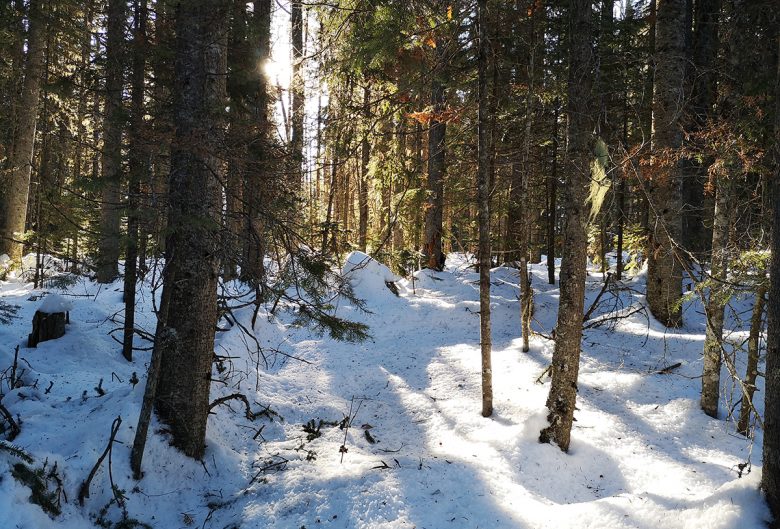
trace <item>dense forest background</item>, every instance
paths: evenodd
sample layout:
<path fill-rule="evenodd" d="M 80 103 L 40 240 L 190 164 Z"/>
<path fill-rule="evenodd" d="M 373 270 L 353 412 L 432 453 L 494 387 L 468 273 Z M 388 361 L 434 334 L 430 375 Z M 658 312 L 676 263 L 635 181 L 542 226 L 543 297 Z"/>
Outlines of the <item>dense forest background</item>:
<path fill-rule="evenodd" d="M 406 278 L 419 269 L 442 270 L 452 254 L 474 255 L 479 276 L 482 415 L 492 415 L 490 269 L 505 264 L 518 268 L 521 290 L 517 329 L 528 352 L 535 309 L 531 265 L 546 263 L 549 285 L 561 285 L 546 420 L 539 439 L 569 450 L 584 320 L 591 315 L 584 303 L 587 264 L 600 267 L 605 293 L 646 266 L 646 303 L 653 318 L 669 329 L 684 327 L 683 301 L 700 298 L 706 316 L 700 408 L 712 418 L 723 412 L 722 372 L 739 386 L 739 400 L 728 403 L 739 433 L 750 437 L 756 427 L 764 429 L 764 488 L 771 508 L 780 510 L 780 446 L 777 323 L 780 294 L 775 279 L 780 260 L 771 250 L 773 219 L 777 219 L 780 116 L 780 12 L 774 0 L 450 0 L 349 0 L 334 2 L 119 0 L 10 0 L 0 3 L 0 249 L 3 279 L 23 271 L 39 288 L 53 279 L 45 258 L 55 256 L 70 272 L 92 275 L 101 285 L 123 280 L 122 355 L 131 362 L 140 336 L 133 320 L 140 280 L 161 288 L 145 399 L 133 453 L 134 472 L 139 473 L 152 406 L 171 429 L 174 445 L 196 459 L 204 455 L 216 323 L 237 306 L 281 305 L 292 309 L 299 320 L 347 341 L 366 338 L 366 325 L 333 314 L 333 291 L 359 302 L 337 272 L 351 251 L 364 252 Z M 722 334 L 733 298 L 755 295 L 742 372 Z M 766 376 L 765 416 L 757 416 L 753 400 L 759 376 Z M 239 296 L 225 287 L 230 282 L 246 288 Z M 768 328 L 765 369 L 762 342 Z"/>

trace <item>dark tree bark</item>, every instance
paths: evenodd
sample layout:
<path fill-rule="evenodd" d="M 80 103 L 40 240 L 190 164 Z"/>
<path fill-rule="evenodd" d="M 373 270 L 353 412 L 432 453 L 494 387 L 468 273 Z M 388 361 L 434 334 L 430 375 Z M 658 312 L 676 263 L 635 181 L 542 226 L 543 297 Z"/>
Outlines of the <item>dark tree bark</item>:
<path fill-rule="evenodd" d="M 44 64 L 45 40 L 47 29 L 41 6 L 41 0 L 32 0 L 29 5 L 29 21 L 23 83 L 16 118 L 18 122 L 10 162 L 10 169 L 2 175 L 0 190 L 0 254 L 6 254 L 21 263 L 23 245 L 18 238 L 25 230 L 38 112 L 38 108 Z"/>
<path fill-rule="evenodd" d="M 368 135 L 369 120 L 371 115 L 370 98 L 370 89 L 366 85 L 363 95 L 363 108 L 364 130 L 361 142 L 361 162 L 358 194 L 359 210 L 358 243 L 358 247 L 364 252 L 366 251 L 369 214 L 368 199 L 368 173 L 370 158 L 370 145 Z"/>
<path fill-rule="evenodd" d="M 565 222 L 562 261 L 560 276 L 560 296 L 555 345 L 551 367 L 552 381 L 547 403 L 549 425 L 540 432 L 540 442 L 552 442 L 564 451 L 568 451 L 576 399 L 581 344 L 587 257 L 587 243 L 586 226 L 589 215 L 586 199 L 590 182 L 590 166 L 593 155 L 593 98 L 592 94 L 594 59 L 592 49 L 591 2 L 587 0 L 571 0 L 569 16 L 569 66 L 567 115 L 568 119 L 568 159 L 566 171 L 567 180 L 564 195 Z"/>
<path fill-rule="evenodd" d="M 557 214 L 558 154 L 558 125 L 560 105 L 560 101 L 557 97 L 553 104 L 553 120 L 551 152 L 551 170 L 548 179 L 548 189 L 547 194 L 548 198 L 547 211 L 547 259 L 548 283 L 554 286 L 555 282 L 555 261 L 556 247 L 555 243 Z"/>
<path fill-rule="evenodd" d="M 122 164 L 122 138 L 124 126 L 124 115 L 122 104 L 124 86 L 123 69 L 125 39 L 124 32 L 126 0 L 109 0 L 108 5 L 107 38 L 106 49 L 106 84 L 103 132 L 101 213 L 100 218 L 100 237 L 97 259 L 97 280 L 102 283 L 110 283 L 118 277 L 118 262 L 120 254 L 120 226 L 122 209 L 121 198 Z"/>
<path fill-rule="evenodd" d="M 780 517 L 780 229 L 776 229 L 780 224 L 780 178 L 780 61 L 778 61 L 775 85 L 775 114 L 773 155 L 774 173 L 771 187 L 773 200 L 771 249 L 770 282 L 767 305 L 767 346 L 765 376 L 765 405 L 764 420 L 762 487 L 768 504 L 775 518 L 772 527 L 777 528 Z M 777 39 L 778 54 L 780 55 L 780 35 Z"/>
<path fill-rule="evenodd" d="M 490 237 L 490 176 L 489 172 L 490 158 L 490 132 L 488 111 L 487 76 L 489 42 L 488 37 L 487 0 L 479 0 L 477 5 L 478 25 L 478 171 L 477 179 L 479 220 L 479 259 L 480 339 L 482 366 L 482 416 L 487 417 L 493 414 L 492 358 L 492 351 L 490 301 L 490 282 L 491 260 Z"/>
<path fill-rule="evenodd" d="M 244 87 L 248 120 L 245 129 L 247 145 L 247 162 L 242 194 L 246 209 L 241 275 L 242 279 L 256 285 L 263 281 L 265 274 L 264 258 L 265 254 L 265 236 L 269 207 L 266 202 L 270 200 L 273 194 L 267 174 L 268 155 L 267 138 L 269 124 L 268 111 L 268 88 L 266 80 L 257 66 L 268 60 L 270 49 L 271 0 L 260 0 L 255 3 L 255 10 L 249 22 L 249 30 L 250 60 L 246 66 L 247 83 Z"/>
<path fill-rule="evenodd" d="M 428 156 L 427 197 L 425 207 L 424 245 L 422 250 L 425 266 L 430 269 L 441 270 L 444 264 L 444 258 L 442 246 L 443 213 L 444 203 L 445 151 L 446 123 L 439 119 L 439 115 L 445 108 L 445 90 L 440 79 L 440 69 L 444 67 L 444 58 L 442 50 L 443 43 L 439 42 L 436 48 L 437 63 L 431 86 L 431 104 L 433 108 L 434 116 L 429 122 L 428 143 Z"/>
<path fill-rule="evenodd" d="M 692 93 L 687 128 L 687 133 L 694 134 L 700 131 L 711 116 L 716 94 L 716 79 L 718 44 L 718 27 L 721 5 L 721 0 L 698 0 L 695 4 L 691 59 L 692 66 L 689 70 L 690 84 Z M 711 240 L 704 219 L 709 216 L 705 211 L 704 188 L 707 176 L 707 162 L 694 159 L 685 159 L 683 163 L 683 174 L 682 189 L 684 205 L 682 211 L 682 246 L 699 257 L 708 249 Z"/>
<path fill-rule="evenodd" d="M 676 152 L 682 145 L 681 119 L 684 103 L 684 87 L 686 63 L 685 32 L 686 0 L 658 0 L 656 21 L 655 80 L 653 100 L 653 132 L 652 139 L 653 161 L 651 190 L 648 198 L 650 207 L 649 244 L 647 286 L 647 300 L 652 314 L 666 327 L 676 327 L 682 325 L 682 268 L 674 245 L 679 242 L 681 233 L 681 185 L 682 177 L 680 163 L 676 161 Z"/>
<path fill-rule="evenodd" d="M 302 186 L 302 164 L 304 160 L 304 144 L 303 140 L 304 130 L 304 101 L 303 54 L 303 3 L 297 0 L 292 0 L 291 5 L 291 36 L 292 58 L 292 77 L 291 90 L 292 94 L 291 111 L 291 123 L 292 127 L 291 146 L 293 164 L 292 183 L 294 192 L 299 192 Z"/>
<path fill-rule="evenodd" d="M 166 326 L 155 338 L 162 342 L 170 332 L 176 335 L 176 345 L 165 352 L 161 360 L 160 377 L 155 399 L 155 406 L 162 420 L 170 425 L 174 444 L 190 457 L 201 458 L 204 452 L 217 307 L 216 288 L 219 271 L 220 177 L 223 173 L 218 155 L 222 146 L 223 115 L 226 103 L 225 88 L 227 15 L 229 7 L 227 0 L 200 0 L 178 4 L 176 16 L 176 38 L 174 96 L 175 139 L 172 152 L 169 192 L 169 237 L 166 246 L 166 278 L 176 278 L 165 282 L 163 296 L 171 295 Z"/>
<path fill-rule="evenodd" d="M 130 137 L 130 162 L 127 221 L 127 238 L 124 285 L 125 317 L 123 335 L 123 355 L 128 361 L 132 361 L 136 289 L 138 265 L 139 210 L 140 204 L 141 184 L 148 176 L 147 154 L 144 143 L 144 101 L 147 4 L 147 0 L 134 0 L 134 11 L 133 65 L 131 93 L 132 129 Z"/>

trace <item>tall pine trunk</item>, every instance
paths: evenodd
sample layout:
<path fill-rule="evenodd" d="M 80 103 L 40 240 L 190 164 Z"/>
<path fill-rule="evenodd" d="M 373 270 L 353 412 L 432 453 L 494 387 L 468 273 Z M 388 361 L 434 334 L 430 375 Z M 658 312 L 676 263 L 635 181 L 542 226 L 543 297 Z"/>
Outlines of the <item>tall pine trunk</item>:
<path fill-rule="evenodd" d="M 204 452 L 217 310 L 216 288 L 219 271 L 220 178 L 223 172 L 218 154 L 222 146 L 222 117 L 225 107 L 226 34 L 228 2 L 224 0 L 200 0 L 179 4 L 176 15 L 176 38 L 174 96 L 175 140 L 173 144 L 169 185 L 169 236 L 166 248 L 166 278 L 176 278 L 165 282 L 163 296 L 170 295 L 166 326 L 155 338 L 162 341 L 170 332 L 176 335 L 175 346 L 166 351 L 161 360 L 160 378 L 155 398 L 156 409 L 163 420 L 170 425 L 174 444 L 190 457 L 201 458 Z"/>
<path fill-rule="evenodd" d="M 439 77 L 444 66 L 444 57 L 441 51 L 444 43 L 438 42 L 436 55 L 438 63 L 434 69 L 431 85 L 431 103 L 434 115 L 429 123 L 428 140 L 428 158 L 427 197 L 425 207 L 424 245 L 422 251 L 424 258 L 424 266 L 436 270 L 442 270 L 444 263 L 442 240 L 444 200 L 445 153 L 446 123 L 440 120 L 440 114 L 445 108 L 445 90 Z"/>
<path fill-rule="evenodd" d="M 647 288 L 647 300 L 652 314 L 666 327 L 676 327 L 682 325 L 682 267 L 676 254 L 675 245 L 679 241 L 681 233 L 681 170 L 676 151 L 682 146 L 682 133 L 680 122 L 685 99 L 684 88 L 686 61 L 685 0 L 658 0 L 655 29 L 655 78 L 653 100 L 653 125 L 652 140 L 653 162 L 652 180 L 649 198 L 650 213 Z"/>
<path fill-rule="evenodd" d="M 780 228 L 780 192 L 780 61 L 778 61 L 775 85 L 775 114 L 773 159 L 774 171 L 772 186 L 773 205 L 772 220 L 770 283 L 767 305 L 767 346 L 765 376 L 765 400 L 763 450 L 762 488 L 775 520 L 772 527 L 778 528 L 780 519 Z M 780 55 L 780 35 L 777 39 L 778 52 Z"/>
<path fill-rule="evenodd" d="M 299 192 L 302 186 L 302 164 L 304 160 L 304 143 L 303 139 L 304 131 L 304 93 L 303 60 L 303 1 L 293 0 L 291 4 L 291 37 L 292 59 L 292 77 L 291 90 L 292 94 L 291 111 L 291 122 L 292 126 L 291 145 L 293 168 L 291 179 L 293 192 Z"/>
<path fill-rule="evenodd" d="M 21 263 L 23 248 L 20 238 L 24 231 L 28 206 L 29 191 L 38 114 L 38 107 L 44 63 L 46 24 L 41 8 L 41 0 L 31 0 L 29 7 L 27 47 L 24 69 L 24 78 L 17 114 L 16 134 L 8 173 L 3 176 L 2 189 L 0 189 L 0 254 L 6 254 Z"/>
<path fill-rule="evenodd" d="M 147 156 L 145 147 L 144 122 L 145 52 L 147 11 L 147 0 L 134 0 L 134 25 L 131 98 L 131 107 L 132 130 L 130 140 L 130 166 L 128 192 L 127 225 L 127 237 L 124 286 L 125 316 L 123 338 L 123 357 L 132 362 L 136 289 L 138 265 L 139 211 L 140 206 L 141 184 L 147 177 L 148 171 Z"/>
<path fill-rule="evenodd" d="M 97 259 L 97 280 L 102 283 L 108 283 L 117 278 L 120 252 L 120 226 L 122 209 L 121 198 L 122 164 L 122 137 L 124 125 L 123 96 L 124 85 L 123 76 L 124 46 L 125 0 L 110 0 L 108 4 L 107 40 L 106 49 L 106 72 L 105 105 L 103 131 L 101 212 L 100 219 L 100 236 Z"/>
<path fill-rule="evenodd" d="M 587 243 L 586 226 L 589 214 L 586 199 L 590 182 L 590 167 L 593 156 L 593 140 L 592 95 L 594 58 L 592 48 L 591 5 L 590 0 L 572 0 L 569 15 L 569 49 L 568 100 L 567 111 L 569 127 L 568 159 L 566 170 L 567 181 L 564 192 L 565 227 L 560 280 L 560 296 L 555 345 L 551 367 L 552 381 L 547 403 L 549 425 L 540 432 L 540 442 L 552 442 L 564 451 L 568 451 L 575 407 L 581 344 L 587 257 Z"/>

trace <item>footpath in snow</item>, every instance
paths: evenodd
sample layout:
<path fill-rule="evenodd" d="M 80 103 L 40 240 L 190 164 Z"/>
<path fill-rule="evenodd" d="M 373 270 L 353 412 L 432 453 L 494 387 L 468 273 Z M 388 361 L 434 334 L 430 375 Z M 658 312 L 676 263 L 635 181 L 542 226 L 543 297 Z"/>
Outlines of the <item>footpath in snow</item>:
<path fill-rule="evenodd" d="M 414 278 L 397 280 L 398 297 L 384 283 L 399 279 L 382 265 L 354 253 L 343 268 L 369 313 L 341 300 L 335 308 L 339 315 L 368 325 L 371 338 L 361 343 L 338 342 L 292 324 L 292 315 L 260 313 L 254 331 L 258 345 L 237 326 L 217 334 L 216 353 L 227 358 L 215 366 L 212 398 L 243 392 L 260 416 L 249 421 L 240 403 L 216 407 L 209 421 L 207 454 L 203 462 L 191 461 L 169 446 L 164 424 L 153 422 L 144 460 L 145 477 L 137 483 L 130 476 L 129 455 L 143 392 L 150 351 L 138 351 L 132 364 L 122 359 L 118 342 L 122 311 L 121 283 L 102 287 L 83 278 L 60 293 L 72 304 L 66 337 L 25 348 L 33 313 L 45 300 L 44 292 L 20 281 L 2 282 L 0 300 L 21 307 L 11 325 L 0 325 L 0 371 L 13 364 L 15 346 L 19 344 L 19 386 L 10 390 L 6 374 L 2 381 L 3 405 L 19 418 L 21 433 L 13 442 L 36 458 L 32 467 L 58 468 L 62 514 L 52 517 L 29 502 L 30 490 L 9 475 L 19 458 L 0 449 L 0 527 L 33 529 L 108 527 L 122 519 L 122 510 L 115 505 L 105 462 L 96 475 L 83 508 L 76 501 L 79 487 L 106 446 L 113 419 L 123 417 L 112 453 L 112 476 L 130 518 L 156 528 L 464 528 L 762 528 L 769 515 L 758 489 L 760 474 L 760 432 L 754 443 L 735 434 L 732 420 L 707 418 L 698 407 L 704 324 L 697 301 L 685 303 L 685 328 L 668 331 L 640 311 L 614 324 L 585 330 L 576 421 L 569 455 L 536 440 L 544 421 L 549 378 L 536 382 L 551 360 L 552 342 L 540 335 L 531 338 L 531 353 L 521 353 L 517 270 L 502 267 L 492 270 L 494 417 L 481 418 L 478 277 L 463 257 L 452 256 L 445 272 L 419 271 Z M 546 283 L 545 265 L 533 265 L 536 331 L 548 335 L 555 323 L 558 289 Z M 593 315 L 643 302 L 644 279 L 641 274 Z M 147 283 L 140 286 L 138 326 L 153 333 L 152 293 Z M 601 274 L 589 275 L 586 308 L 601 289 Z M 251 328 L 252 306 L 234 312 L 242 326 Z M 749 309 L 751 300 L 741 300 L 736 313 Z M 666 375 L 658 372 L 678 362 L 682 365 Z M 744 331 L 730 320 L 736 338 Z M 146 349 L 150 343 L 138 338 L 136 345 Z"/>

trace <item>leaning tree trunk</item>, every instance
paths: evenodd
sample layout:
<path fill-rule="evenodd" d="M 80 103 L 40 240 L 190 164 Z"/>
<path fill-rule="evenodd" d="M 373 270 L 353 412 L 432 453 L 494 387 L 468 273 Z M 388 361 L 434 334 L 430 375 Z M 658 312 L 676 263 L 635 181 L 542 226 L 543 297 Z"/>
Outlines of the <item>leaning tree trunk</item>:
<path fill-rule="evenodd" d="M 166 327 L 155 338 L 162 341 L 172 332 L 177 337 L 175 346 L 165 352 L 161 360 L 160 377 L 155 399 L 155 406 L 162 420 L 170 425 L 174 444 L 190 457 L 201 458 L 204 452 L 217 308 L 216 290 L 219 267 L 220 178 L 222 174 L 219 152 L 222 146 L 223 113 L 225 108 L 226 30 L 228 4 L 227 0 L 200 0 L 179 4 L 176 16 L 176 40 L 174 94 L 174 116 L 177 127 L 172 153 L 169 193 L 169 236 L 166 248 L 166 266 L 171 270 L 165 275 L 176 279 L 164 284 L 164 297 L 168 291 L 170 296 Z"/>
<path fill-rule="evenodd" d="M 675 246 L 681 234 L 681 176 L 680 164 L 676 161 L 677 151 L 682 145 L 681 115 L 685 99 L 684 88 L 686 60 L 685 49 L 685 26 L 686 0 L 658 0 L 656 17 L 655 84 L 654 88 L 652 145 L 653 155 L 653 180 L 649 197 L 650 212 L 647 287 L 647 299 L 651 313 L 666 327 L 676 327 L 682 325 L 682 267 L 676 255 Z"/>
<path fill-rule="evenodd" d="M 551 367 L 552 381 L 547 403 L 549 425 L 540 432 L 540 442 L 553 442 L 563 451 L 568 451 L 575 407 L 581 343 L 587 258 L 587 243 L 586 226 L 589 215 L 586 199 L 590 180 L 590 167 L 593 156 L 593 141 L 592 94 L 594 57 L 592 51 L 591 4 L 590 0 L 572 0 L 569 16 L 570 56 L 568 86 L 568 138 L 567 184 L 564 191 L 565 226 L 560 281 L 560 295 L 555 346 Z"/>
<path fill-rule="evenodd" d="M 122 158 L 122 137 L 124 121 L 122 103 L 124 86 L 123 79 L 125 0 L 109 0 L 108 7 L 107 38 L 106 49 L 106 91 L 102 161 L 102 182 L 100 226 L 100 236 L 97 259 L 97 280 L 102 283 L 108 283 L 117 278 L 120 252 L 121 192 Z"/>
<path fill-rule="evenodd" d="M 430 269 L 439 270 L 443 269 L 444 259 L 442 247 L 442 240 L 444 197 L 445 149 L 446 123 L 440 120 L 440 114 L 444 109 L 445 104 L 444 93 L 444 87 L 438 77 L 444 61 L 443 53 L 439 51 L 442 47 L 442 43 L 438 43 L 436 56 L 439 64 L 435 65 L 431 89 L 431 102 L 434 114 L 429 123 L 428 154 L 427 198 L 425 206 L 425 220 L 423 253 L 425 265 Z"/>
<path fill-rule="evenodd" d="M 742 397 L 739 419 L 737 425 L 737 432 L 745 436 L 749 436 L 751 415 L 753 408 L 753 398 L 756 388 L 756 382 L 758 375 L 758 367 L 760 355 L 760 342 L 767 289 L 766 285 L 762 283 L 755 293 L 755 303 L 752 312 L 748 340 L 748 353 L 745 377 L 743 381 L 745 391 Z"/>
<path fill-rule="evenodd" d="M 18 109 L 18 121 L 10 163 L 10 169 L 7 174 L 3 175 L 0 187 L 0 254 L 7 254 L 12 258 L 21 262 L 23 246 L 19 238 L 25 229 L 37 120 L 38 106 L 44 63 L 44 54 L 46 30 L 45 18 L 41 12 L 41 0 L 31 0 L 29 7 L 27 50 L 24 71 L 24 79 Z"/>
<path fill-rule="evenodd" d="M 491 357 L 492 351 L 490 305 L 490 280 L 491 260 L 490 237 L 490 181 L 489 167 L 491 154 L 489 150 L 490 136 L 488 117 L 487 70 L 488 53 L 487 20 L 487 0 L 479 0 L 477 5 L 478 21 L 478 97 L 479 101 L 478 116 L 478 176 L 477 180 L 479 219 L 479 277 L 480 317 L 480 340 L 482 364 L 482 416 L 487 417 L 493 414 L 492 364 Z"/>
<path fill-rule="evenodd" d="M 762 486 L 768 504 L 776 520 L 780 518 L 780 229 L 772 229 L 770 284 L 767 306 L 768 317 L 767 330 L 767 348 L 765 374 L 765 397 Z M 774 166 L 774 175 L 772 187 L 774 210 L 772 214 L 773 227 L 780 227 L 780 151 L 780 61 L 778 61 L 775 89 L 775 114 L 773 160 Z M 780 35 L 777 40 L 778 52 L 780 52 Z"/>
<path fill-rule="evenodd" d="M 304 144 L 303 138 L 304 132 L 304 103 L 303 48 L 303 1 L 293 0 L 291 4 L 291 37 L 292 59 L 292 75 L 291 90 L 292 94 L 291 111 L 291 122 L 292 126 L 291 143 L 293 170 L 291 175 L 292 191 L 298 193 L 302 188 L 302 164 L 304 160 L 304 154 L 303 150 Z"/>

